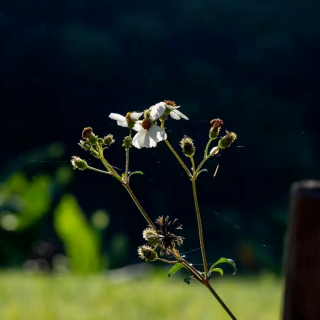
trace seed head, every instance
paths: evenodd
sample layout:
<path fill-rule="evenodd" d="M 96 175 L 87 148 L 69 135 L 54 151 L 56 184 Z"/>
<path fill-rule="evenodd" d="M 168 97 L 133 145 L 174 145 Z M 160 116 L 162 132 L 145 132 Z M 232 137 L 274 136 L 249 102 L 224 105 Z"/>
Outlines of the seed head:
<path fill-rule="evenodd" d="M 139 247 L 138 248 L 138 254 L 140 258 L 144 260 L 153 262 L 154 261 L 158 259 L 158 255 L 157 254 L 154 250 L 154 249 L 147 245 L 143 245 Z"/>
<path fill-rule="evenodd" d="M 218 145 L 220 149 L 224 149 L 230 146 L 237 138 L 237 134 L 233 132 L 230 132 L 226 130 L 226 135 L 219 140 Z"/>
<path fill-rule="evenodd" d="M 82 170 L 82 171 L 88 168 L 88 165 L 86 161 L 77 156 L 72 156 L 71 163 L 74 169 Z"/>
<path fill-rule="evenodd" d="M 180 142 L 180 145 L 185 156 L 190 157 L 192 157 L 194 155 L 195 151 L 195 147 L 192 139 L 191 138 L 184 135 L 184 136 Z"/>
<path fill-rule="evenodd" d="M 83 129 L 82 135 L 83 139 L 88 139 L 93 133 L 93 129 L 91 127 L 87 127 Z"/>

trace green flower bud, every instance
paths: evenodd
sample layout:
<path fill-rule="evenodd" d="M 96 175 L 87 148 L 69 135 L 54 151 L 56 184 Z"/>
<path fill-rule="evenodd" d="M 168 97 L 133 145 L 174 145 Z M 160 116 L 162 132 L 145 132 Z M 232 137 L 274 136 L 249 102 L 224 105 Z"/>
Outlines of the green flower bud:
<path fill-rule="evenodd" d="M 147 245 L 143 245 L 143 246 L 138 247 L 138 254 L 140 258 L 147 261 L 151 261 L 152 262 L 157 260 L 158 259 L 158 255 L 157 254 L 151 247 Z"/>
<path fill-rule="evenodd" d="M 135 121 L 131 119 L 130 114 L 131 116 L 132 112 L 128 112 L 125 117 L 126 117 L 127 122 L 129 130 L 130 129 L 132 129 L 134 127 L 135 123 Z"/>
<path fill-rule="evenodd" d="M 126 136 L 123 141 L 123 142 L 122 146 L 126 148 L 124 149 L 129 149 L 131 147 L 132 143 L 132 138 L 130 136 Z"/>
<path fill-rule="evenodd" d="M 79 157 L 75 156 L 72 156 L 71 163 L 74 169 L 82 170 L 82 171 L 88 168 L 88 166 L 87 162 Z"/>
<path fill-rule="evenodd" d="M 109 146 L 115 142 L 114 138 L 113 140 L 113 136 L 112 134 L 108 134 L 108 135 L 104 137 L 103 141 L 105 145 Z"/>
<path fill-rule="evenodd" d="M 220 149 L 224 149 L 230 146 L 237 138 L 237 134 L 233 132 L 230 132 L 226 130 L 226 135 L 222 138 L 219 140 L 218 145 Z"/>
<path fill-rule="evenodd" d="M 142 234 L 144 239 L 152 246 L 154 247 L 158 246 L 161 240 L 158 233 L 157 232 L 154 228 L 149 227 L 145 229 Z"/>
<path fill-rule="evenodd" d="M 191 138 L 184 135 L 183 139 L 180 141 L 180 145 L 185 156 L 190 157 L 192 157 L 194 155 L 195 151 L 195 147 Z"/>
<path fill-rule="evenodd" d="M 211 128 L 209 132 L 209 138 L 213 140 L 217 139 L 218 136 L 221 128 L 223 124 L 223 122 L 222 120 L 218 118 L 219 119 L 214 119 L 210 121 Z"/>
<path fill-rule="evenodd" d="M 93 133 L 93 129 L 91 127 L 87 127 L 83 129 L 82 135 L 83 139 L 84 139 L 91 143 L 89 144 L 96 145 L 98 144 L 98 137 Z"/>

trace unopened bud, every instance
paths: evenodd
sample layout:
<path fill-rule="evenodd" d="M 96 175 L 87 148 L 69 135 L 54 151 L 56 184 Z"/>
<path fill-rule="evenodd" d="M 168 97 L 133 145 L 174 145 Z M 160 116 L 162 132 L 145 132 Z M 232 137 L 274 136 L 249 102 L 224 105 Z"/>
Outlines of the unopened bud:
<path fill-rule="evenodd" d="M 233 132 L 230 132 L 226 130 L 226 135 L 222 138 L 219 140 L 218 144 L 219 148 L 224 149 L 230 146 L 237 138 L 237 134 Z"/>
<path fill-rule="evenodd" d="M 80 146 L 86 151 L 89 151 L 91 148 L 91 146 L 89 142 L 87 141 L 79 140 L 81 141 L 77 144 Z"/>
<path fill-rule="evenodd" d="M 184 135 L 183 139 L 180 141 L 180 145 L 185 156 L 190 157 L 192 157 L 194 155 L 195 151 L 195 147 L 191 138 Z"/>
<path fill-rule="evenodd" d="M 123 141 L 123 142 L 122 146 L 126 149 L 129 149 L 131 147 L 132 143 L 132 138 L 130 136 L 126 136 Z"/>
<path fill-rule="evenodd" d="M 82 171 L 88 168 L 88 165 L 86 161 L 77 156 L 72 156 L 71 163 L 74 169 L 82 170 Z"/>
<path fill-rule="evenodd" d="M 218 136 L 221 128 L 223 124 L 223 122 L 222 120 L 218 118 L 219 119 L 214 119 L 210 121 L 211 128 L 210 129 L 209 134 L 209 138 L 213 140 L 217 139 Z"/>
<path fill-rule="evenodd" d="M 138 247 L 138 254 L 140 258 L 147 261 L 151 261 L 152 262 L 157 260 L 158 259 L 158 255 L 157 254 L 151 247 L 147 245 L 143 245 L 143 246 Z"/>
<path fill-rule="evenodd" d="M 103 141 L 105 145 L 109 146 L 115 142 L 114 138 L 113 140 L 113 136 L 112 134 L 108 134 L 108 135 L 104 137 Z"/>
<path fill-rule="evenodd" d="M 87 140 L 89 142 L 93 145 L 97 145 L 98 143 L 98 137 L 93 133 L 93 129 L 91 127 L 87 127 L 83 129 L 82 135 L 83 139 Z"/>

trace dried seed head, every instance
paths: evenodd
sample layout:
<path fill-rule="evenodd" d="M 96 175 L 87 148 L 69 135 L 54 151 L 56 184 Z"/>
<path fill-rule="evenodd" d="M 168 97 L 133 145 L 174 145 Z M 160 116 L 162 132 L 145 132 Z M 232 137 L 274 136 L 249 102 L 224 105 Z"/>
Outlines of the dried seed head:
<path fill-rule="evenodd" d="M 237 138 L 237 134 L 233 132 L 230 132 L 226 130 L 226 135 L 219 140 L 218 145 L 220 149 L 224 149 L 230 146 Z"/>
<path fill-rule="evenodd" d="M 77 156 L 72 156 L 71 163 L 74 169 L 82 170 L 82 171 L 88 168 L 88 165 L 86 161 Z"/>
<path fill-rule="evenodd" d="M 162 237 L 160 236 L 154 228 L 150 227 L 147 227 L 143 232 L 143 237 L 152 247 L 156 247 L 158 246 L 160 242 Z"/>
<path fill-rule="evenodd" d="M 183 139 L 180 141 L 180 145 L 185 156 L 190 157 L 192 157 L 194 155 L 195 151 L 195 147 L 192 139 L 191 138 L 184 135 Z"/>
<path fill-rule="evenodd" d="M 138 254 L 140 258 L 144 260 L 153 262 L 154 261 L 158 259 L 158 255 L 157 254 L 154 250 L 154 249 L 147 245 L 143 245 L 139 247 L 138 248 Z"/>

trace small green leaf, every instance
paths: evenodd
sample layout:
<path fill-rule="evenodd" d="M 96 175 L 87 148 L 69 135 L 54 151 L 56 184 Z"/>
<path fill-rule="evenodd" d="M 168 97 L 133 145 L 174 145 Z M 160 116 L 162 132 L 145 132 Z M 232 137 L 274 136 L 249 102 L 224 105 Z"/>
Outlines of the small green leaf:
<path fill-rule="evenodd" d="M 121 176 L 123 181 L 124 181 L 126 177 L 126 173 L 122 173 L 122 175 Z"/>
<path fill-rule="evenodd" d="M 135 171 L 131 173 L 130 173 L 129 177 L 130 177 L 135 174 L 143 175 L 144 173 L 141 171 Z"/>
<path fill-rule="evenodd" d="M 223 270 L 220 268 L 214 268 L 209 270 L 211 270 L 211 272 L 219 272 L 222 277 L 223 275 Z"/>
<path fill-rule="evenodd" d="M 233 275 L 235 275 L 237 272 L 237 270 L 235 262 L 231 259 L 224 258 L 220 258 L 219 260 L 212 265 L 209 271 L 213 271 L 214 267 L 219 264 L 223 263 L 227 263 L 231 265 L 234 269 Z"/>
<path fill-rule="evenodd" d="M 177 263 L 169 270 L 168 275 L 168 277 L 170 277 L 175 273 L 182 268 L 183 268 L 183 264 L 181 263 Z"/>
<path fill-rule="evenodd" d="M 183 281 L 188 284 L 190 284 L 190 277 L 186 277 L 188 278 L 184 278 Z"/>

